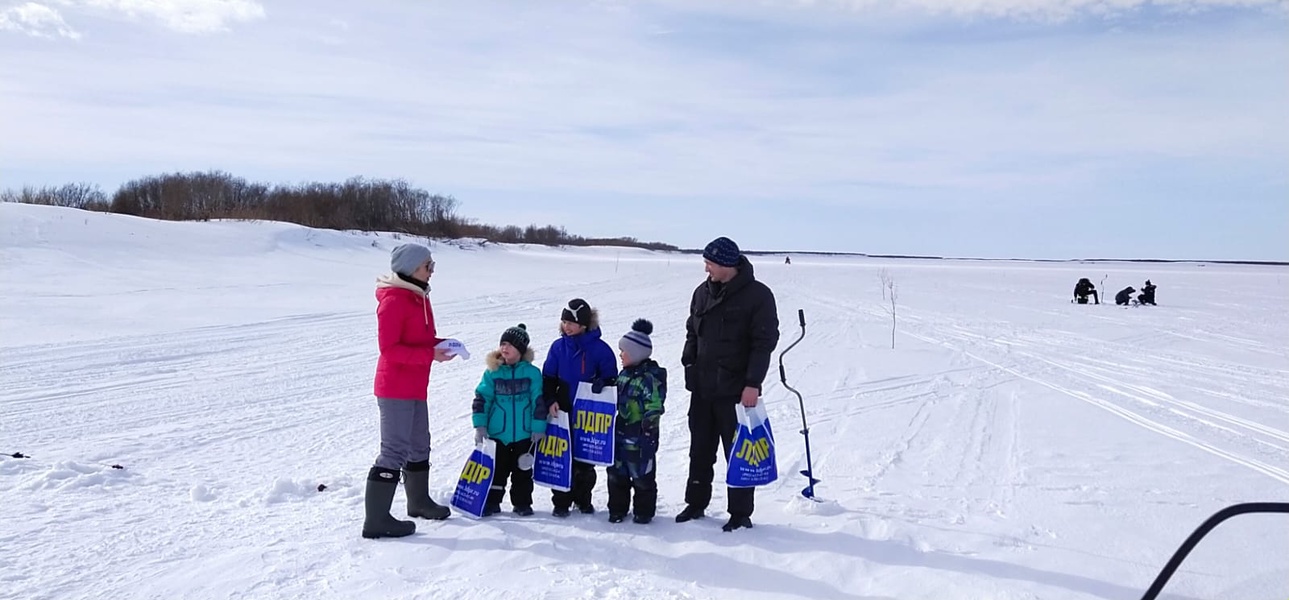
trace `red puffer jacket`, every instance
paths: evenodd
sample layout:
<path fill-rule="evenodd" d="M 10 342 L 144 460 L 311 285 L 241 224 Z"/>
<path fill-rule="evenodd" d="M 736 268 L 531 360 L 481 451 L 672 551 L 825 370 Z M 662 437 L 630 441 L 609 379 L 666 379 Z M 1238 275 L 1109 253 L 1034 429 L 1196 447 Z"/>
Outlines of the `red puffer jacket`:
<path fill-rule="evenodd" d="M 374 395 L 381 398 L 425 401 L 435 346 L 442 340 L 437 337 L 433 314 L 428 297 L 417 287 L 392 275 L 379 278 L 375 295 L 377 300 L 378 342 L 380 353 L 375 374 Z"/>

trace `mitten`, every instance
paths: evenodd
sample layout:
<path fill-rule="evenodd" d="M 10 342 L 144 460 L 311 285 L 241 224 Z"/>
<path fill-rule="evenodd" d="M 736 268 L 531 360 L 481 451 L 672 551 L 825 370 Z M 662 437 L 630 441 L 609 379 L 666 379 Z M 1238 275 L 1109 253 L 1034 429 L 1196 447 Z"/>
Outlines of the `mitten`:
<path fill-rule="evenodd" d="M 570 412 L 572 409 L 572 401 L 569 396 L 567 386 L 558 377 L 548 376 L 543 377 L 543 399 L 550 405 L 557 405 L 561 411 Z"/>
<path fill-rule="evenodd" d="M 531 434 L 531 441 L 535 444 L 539 444 L 543 441 L 546 436 L 545 432 L 535 432 Z"/>
<path fill-rule="evenodd" d="M 487 437 L 487 427 L 475 427 L 475 441 L 476 445 L 481 444 Z"/>

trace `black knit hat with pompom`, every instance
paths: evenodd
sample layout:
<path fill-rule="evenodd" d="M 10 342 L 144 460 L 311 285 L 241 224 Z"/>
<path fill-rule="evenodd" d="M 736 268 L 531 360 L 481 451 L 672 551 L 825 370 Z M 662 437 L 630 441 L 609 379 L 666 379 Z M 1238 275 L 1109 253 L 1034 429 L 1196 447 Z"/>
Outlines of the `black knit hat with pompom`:
<path fill-rule="evenodd" d="M 530 337 L 526 330 L 526 325 L 521 323 L 516 326 L 506 329 L 501 336 L 500 342 L 504 343 L 508 343 L 516 349 L 522 357 L 527 350 L 530 342 Z"/>

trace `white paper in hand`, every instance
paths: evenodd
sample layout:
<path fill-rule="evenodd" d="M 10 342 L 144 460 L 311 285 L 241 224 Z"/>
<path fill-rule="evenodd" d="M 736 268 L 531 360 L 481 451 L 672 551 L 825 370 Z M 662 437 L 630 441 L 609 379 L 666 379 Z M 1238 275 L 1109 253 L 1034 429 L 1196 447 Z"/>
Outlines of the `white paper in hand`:
<path fill-rule="evenodd" d="M 445 339 L 435 346 L 436 348 L 443 350 L 450 356 L 460 356 L 466 360 L 470 359 L 470 353 L 462 342 L 455 339 Z"/>

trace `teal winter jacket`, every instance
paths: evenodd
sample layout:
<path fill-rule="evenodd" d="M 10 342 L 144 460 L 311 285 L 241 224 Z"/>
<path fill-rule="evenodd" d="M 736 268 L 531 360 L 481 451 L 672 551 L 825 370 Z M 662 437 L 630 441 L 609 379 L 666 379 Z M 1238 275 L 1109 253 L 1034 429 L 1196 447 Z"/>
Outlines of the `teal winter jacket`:
<path fill-rule="evenodd" d="M 487 357 L 487 368 L 476 390 L 473 405 L 472 423 L 474 427 L 487 427 L 487 436 L 501 443 L 508 444 L 529 439 L 534 432 L 546 432 L 546 416 L 542 399 L 542 372 L 532 364 L 533 354 L 531 347 L 516 365 L 506 365 L 502 359 L 499 351 L 490 352 Z"/>

